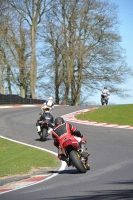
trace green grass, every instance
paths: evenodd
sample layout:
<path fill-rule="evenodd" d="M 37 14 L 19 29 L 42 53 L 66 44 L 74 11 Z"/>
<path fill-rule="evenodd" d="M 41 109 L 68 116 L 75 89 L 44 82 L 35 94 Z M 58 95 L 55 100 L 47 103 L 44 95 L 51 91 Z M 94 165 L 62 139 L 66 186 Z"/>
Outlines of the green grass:
<path fill-rule="evenodd" d="M 80 114 L 75 116 L 75 118 L 83 120 L 93 121 L 112 124 L 124 125 L 128 125 L 133 126 L 133 104 L 128 104 L 126 105 L 104 106 L 94 110 L 94 111 L 85 112 L 84 114 Z"/>
<path fill-rule="evenodd" d="M 60 164 L 59 161 L 56 156 L 50 153 L 30 147 L 12 142 L 8 140 L 1 138 L 0 139 L 0 177 L 4 177 L 8 175 L 12 175 L 23 174 L 29 173 L 31 169 L 36 169 L 44 167 L 49 168 L 55 168 L 59 167 Z"/>

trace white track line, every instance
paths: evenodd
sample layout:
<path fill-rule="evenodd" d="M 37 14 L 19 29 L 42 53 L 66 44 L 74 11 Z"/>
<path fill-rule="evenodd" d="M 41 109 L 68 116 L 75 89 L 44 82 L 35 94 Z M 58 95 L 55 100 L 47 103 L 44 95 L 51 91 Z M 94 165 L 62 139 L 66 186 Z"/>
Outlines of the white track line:
<path fill-rule="evenodd" d="M 11 187 L 13 188 L 8 188 L 7 187 L 8 191 L 0 192 L 0 194 L 6 193 L 9 192 L 23 188 L 33 185 L 43 182 L 52 178 L 58 175 L 61 171 L 65 169 L 66 165 L 66 162 L 62 161 L 61 162 L 61 166 L 57 171 L 57 172 L 52 175 L 50 175 L 42 180 L 40 181 L 33 181 L 27 184 L 27 183 L 26 181 L 23 185 L 21 181 L 19 185 L 18 181 L 15 187 L 15 185 L 13 186 Z M 41 150 L 51 153 L 57 156 L 58 154 L 52 151 L 45 149 L 39 147 L 24 143 L 11 139 L 7 138 L 3 136 L 0 136 L 1 138 L 6 139 L 10 141 L 18 143 L 24 145 L 35 148 Z"/>

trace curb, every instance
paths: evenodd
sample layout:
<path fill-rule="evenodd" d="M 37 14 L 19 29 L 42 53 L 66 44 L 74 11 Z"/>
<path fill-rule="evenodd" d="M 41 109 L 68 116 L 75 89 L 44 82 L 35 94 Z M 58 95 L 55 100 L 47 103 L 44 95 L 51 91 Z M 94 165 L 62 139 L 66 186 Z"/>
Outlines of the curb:
<path fill-rule="evenodd" d="M 29 104 L 25 105 L 21 105 L 7 106 L 1 106 L 0 104 L 0 109 L 5 108 L 14 108 L 27 107 L 41 107 L 43 105 L 41 104 L 36 104 L 32 105 Z M 59 104 L 57 105 L 53 105 L 56 106 L 70 106 L 68 105 Z"/>
<path fill-rule="evenodd" d="M 98 109 L 98 107 L 94 107 L 94 108 L 85 109 L 74 112 L 68 114 L 63 116 L 64 120 L 71 122 L 83 124 L 88 125 L 99 126 L 106 127 L 117 128 L 132 129 L 133 129 L 133 126 L 125 125 L 111 124 L 98 122 L 83 120 L 79 120 L 75 118 L 76 115 L 86 112 L 91 111 L 97 109 Z"/>
<path fill-rule="evenodd" d="M 39 170 L 35 172 L 35 173 L 31 175 L 23 176 L 14 177 L 2 180 L 1 181 L 1 185 L 3 186 L 0 186 L 0 194 L 6 193 L 11 191 L 16 190 L 23 188 L 40 183 L 52 178 L 60 173 L 60 171 L 64 170 L 65 166 L 66 168 L 66 163 L 63 161 L 61 161 L 62 164 L 60 169 L 58 169 L 55 171 L 54 172 L 53 167 L 51 170 L 47 171 L 45 170 L 47 169 L 42 170 L 42 172 Z"/>
<path fill-rule="evenodd" d="M 38 182 L 43 180 L 52 174 L 48 174 L 44 173 L 46 174 L 38 175 L 25 176 L 21 177 L 20 176 L 18 177 L 14 177 L 1 180 L 0 193 L 0 194 L 11 191 L 17 189 L 18 189 L 32 185 Z"/>
<path fill-rule="evenodd" d="M 38 183 L 49 179 L 50 177 L 51 179 L 53 174 L 54 176 L 55 171 L 51 171 L 54 169 L 52 169 L 48 171 L 47 172 L 45 168 L 44 170 L 39 170 L 34 173 L 30 175 L 20 176 L 17 177 L 17 176 L 14 177 L 1 180 L 0 193 L 0 194 L 8 192 L 19 189 L 33 185 Z"/>
<path fill-rule="evenodd" d="M 66 163 L 65 161 L 61 161 L 61 165 L 60 168 L 43 168 L 36 171 L 31 174 L 27 175 L 17 176 L 17 175 L 13 177 L 13 176 L 9 178 L 4 178 L 6 179 L 1 180 L 0 187 L 0 194 L 6 193 L 11 191 L 16 190 L 33 185 L 37 184 L 41 182 L 43 182 L 56 176 L 66 168 Z M 57 156 L 58 154 L 49 150 L 38 147 L 28 144 L 17 141 L 1 136 L 0 137 L 14 142 L 28 146 L 45 151 L 53 154 Z"/>

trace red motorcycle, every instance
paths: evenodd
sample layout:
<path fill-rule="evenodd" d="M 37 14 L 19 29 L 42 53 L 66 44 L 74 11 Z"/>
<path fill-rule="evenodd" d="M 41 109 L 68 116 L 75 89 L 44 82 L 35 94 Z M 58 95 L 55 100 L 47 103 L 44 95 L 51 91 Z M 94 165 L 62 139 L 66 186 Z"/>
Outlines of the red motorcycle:
<path fill-rule="evenodd" d="M 65 155 L 70 165 L 76 168 L 79 172 L 80 173 L 86 173 L 86 171 L 90 169 L 90 168 L 87 162 L 88 162 L 88 158 L 89 154 L 86 150 L 84 145 L 86 142 L 87 141 L 83 138 L 81 138 L 71 135 L 68 136 L 70 137 L 65 137 L 65 135 L 64 135 L 61 140 L 60 144 L 60 148 L 61 152 Z"/>

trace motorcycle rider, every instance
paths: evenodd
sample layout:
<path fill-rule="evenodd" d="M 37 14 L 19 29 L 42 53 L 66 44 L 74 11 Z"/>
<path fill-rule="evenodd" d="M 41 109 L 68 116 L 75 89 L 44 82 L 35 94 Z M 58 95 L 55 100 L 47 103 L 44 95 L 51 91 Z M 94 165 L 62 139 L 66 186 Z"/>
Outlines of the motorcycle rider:
<path fill-rule="evenodd" d="M 44 100 L 43 107 L 42 105 L 41 109 L 43 113 L 44 107 L 48 106 L 49 108 L 50 106 L 50 110 L 51 114 L 54 107 L 53 97 L 49 97 L 48 100 Z"/>
<path fill-rule="evenodd" d="M 101 98 L 102 98 L 106 97 L 108 101 L 110 95 L 109 90 L 108 91 L 107 87 L 103 87 L 105 88 L 101 91 Z"/>
<path fill-rule="evenodd" d="M 46 106 L 44 106 L 43 111 L 43 112 L 38 120 L 37 120 L 36 124 L 38 135 L 41 131 L 41 126 L 40 126 L 42 121 L 46 120 L 48 124 L 49 128 L 48 129 L 48 134 L 50 135 L 53 129 L 54 125 L 54 118 L 52 114 L 50 112 L 50 107 Z"/>
<path fill-rule="evenodd" d="M 52 132 L 52 136 L 54 140 L 54 144 L 58 149 L 58 157 L 59 159 L 65 161 L 69 167 L 70 165 L 70 164 L 67 158 L 62 152 L 60 148 L 60 143 L 62 135 L 64 135 L 65 133 L 66 138 L 69 137 L 70 134 L 78 137 L 83 138 L 83 136 L 77 128 L 76 130 L 76 127 L 71 125 L 70 123 L 65 122 L 63 118 L 61 117 L 57 117 L 55 120 L 55 126 Z M 91 154 L 88 152 L 84 152 L 87 158 Z M 81 144 L 84 149 L 86 149 L 85 147 L 85 143 L 83 143 Z M 88 170 L 89 168 L 89 164 L 87 164 Z"/>

